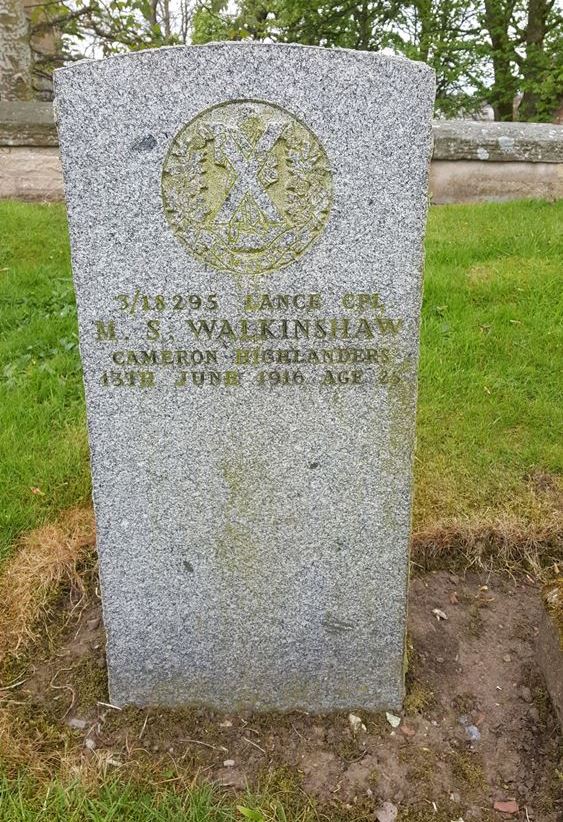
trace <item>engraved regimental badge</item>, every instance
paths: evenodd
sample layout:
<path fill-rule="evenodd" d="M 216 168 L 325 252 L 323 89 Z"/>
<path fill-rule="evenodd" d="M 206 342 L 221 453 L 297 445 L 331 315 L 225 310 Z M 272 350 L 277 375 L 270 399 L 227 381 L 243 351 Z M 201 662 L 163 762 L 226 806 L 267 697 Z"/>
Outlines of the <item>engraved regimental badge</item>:
<path fill-rule="evenodd" d="M 301 257 L 322 232 L 328 219 L 332 198 L 331 174 L 323 147 L 311 130 L 290 113 L 275 105 L 255 100 L 242 100 L 223 103 L 204 110 L 176 134 L 165 160 L 162 175 L 162 195 L 166 217 L 173 231 L 193 256 L 218 270 L 249 274 L 259 274 L 284 267 Z"/>

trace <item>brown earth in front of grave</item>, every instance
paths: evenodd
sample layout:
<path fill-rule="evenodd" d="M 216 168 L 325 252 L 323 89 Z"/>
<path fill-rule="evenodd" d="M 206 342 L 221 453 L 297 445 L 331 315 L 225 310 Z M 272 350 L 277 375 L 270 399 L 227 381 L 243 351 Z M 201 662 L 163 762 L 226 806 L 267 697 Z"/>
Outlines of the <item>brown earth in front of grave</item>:
<path fill-rule="evenodd" d="M 0 577 L 0 673 L 5 678 L 7 661 L 25 655 L 29 644 L 37 640 L 47 622 L 54 621 L 60 627 L 59 611 L 73 612 L 64 598 L 70 590 L 70 599 L 75 605 L 82 601 L 85 571 L 95 565 L 95 524 L 92 508 L 73 508 L 62 513 L 56 521 L 32 530 L 21 537 L 14 555 L 2 566 Z M 415 575 L 441 569 L 461 571 L 470 569 L 481 572 L 499 571 L 513 573 L 526 572 L 536 579 L 551 582 L 557 563 L 563 563 L 563 510 L 558 492 L 558 503 L 551 506 L 549 516 L 544 516 L 540 522 L 509 516 L 485 520 L 471 518 L 441 522 L 414 530 L 411 541 L 411 571 Z M 544 479 L 542 483 L 552 490 L 560 486 Z"/>
<path fill-rule="evenodd" d="M 72 575 L 60 577 L 60 595 L 50 601 L 45 629 L 36 641 L 10 658 L 10 688 L 0 691 L 0 760 L 14 773 L 22 764 L 43 777 L 77 778 L 96 784 L 106 776 L 183 789 L 197 781 L 212 782 L 231 792 L 267 787 L 287 802 L 306 802 L 309 795 L 330 819 L 370 819 L 383 801 L 395 803 L 404 822 L 503 819 L 492 807 L 496 800 L 517 799 L 520 810 L 514 819 L 554 822 L 558 817 L 558 727 L 535 662 L 534 645 L 541 606 L 537 583 L 522 574 L 515 578 L 500 574 L 460 576 L 444 571 L 421 575 L 411 581 L 409 607 L 409 663 L 407 695 L 399 726 L 393 729 L 384 713 L 357 712 L 366 728 L 353 733 L 347 713 L 314 716 L 296 712 L 284 715 L 226 715 L 203 709 L 165 710 L 115 709 L 99 703 L 107 702 L 104 638 L 95 572 L 88 568 L 79 575 L 84 587 L 80 591 Z M 77 544 L 84 545 L 86 530 L 76 529 Z"/>

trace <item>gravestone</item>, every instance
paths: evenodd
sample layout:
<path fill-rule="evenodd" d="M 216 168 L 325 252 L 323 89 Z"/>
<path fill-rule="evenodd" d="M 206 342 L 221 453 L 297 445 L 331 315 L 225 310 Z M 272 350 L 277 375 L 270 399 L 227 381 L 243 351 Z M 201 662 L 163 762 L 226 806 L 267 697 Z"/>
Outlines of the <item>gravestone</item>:
<path fill-rule="evenodd" d="M 117 704 L 208 705 L 223 709 L 328 709 L 397 707 L 402 699 L 421 278 L 434 79 L 426 65 L 371 53 L 291 46 L 238 43 L 160 49 L 75 64 L 56 72 L 56 113 L 60 136 L 84 372 L 111 701 Z"/>

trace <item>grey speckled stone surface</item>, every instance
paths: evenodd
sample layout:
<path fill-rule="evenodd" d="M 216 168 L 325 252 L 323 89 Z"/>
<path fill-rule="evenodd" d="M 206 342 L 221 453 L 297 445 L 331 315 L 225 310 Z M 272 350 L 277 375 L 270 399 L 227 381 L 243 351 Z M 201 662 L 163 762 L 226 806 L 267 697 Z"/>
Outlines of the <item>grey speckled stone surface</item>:
<path fill-rule="evenodd" d="M 246 708 L 324 711 L 337 708 L 399 706 L 403 693 L 403 662 L 421 280 L 434 79 L 426 65 L 369 53 L 276 45 L 219 44 L 173 48 L 80 63 L 56 72 L 56 109 L 61 144 L 86 389 L 111 698 L 117 704 L 206 704 L 230 710 Z M 240 109 L 219 105 L 240 100 Z"/>

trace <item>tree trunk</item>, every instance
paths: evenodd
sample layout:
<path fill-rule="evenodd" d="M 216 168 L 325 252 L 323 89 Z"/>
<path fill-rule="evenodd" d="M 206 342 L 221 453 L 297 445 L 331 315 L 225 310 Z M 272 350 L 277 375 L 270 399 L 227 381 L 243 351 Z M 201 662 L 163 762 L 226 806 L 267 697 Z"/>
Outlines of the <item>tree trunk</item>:
<path fill-rule="evenodd" d="M 510 26 L 513 8 L 511 0 L 485 0 L 485 25 L 491 41 L 494 79 L 489 101 L 493 107 L 495 120 L 510 121 L 514 120 L 514 99 L 517 89 L 517 82 L 512 72 L 511 64 L 514 54 L 514 48 L 510 38 Z"/>
<path fill-rule="evenodd" d="M 0 101 L 28 100 L 32 98 L 32 57 L 29 39 L 28 26 L 23 4 L 20 0 L 0 0 Z"/>
<path fill-rule="evenodd" d="M 39 100 L 48 101 L 53 99 L 53 70 L 63 65 L 62 48 L 62 39 L 59 31 L 50 22 L 44 0 L 22 0 L 29 27 L 29 38 L 32 60 L 32 81 L 34 97 Z"/>
<path fill-rule="evenodd" d="M 528 13 L 526 33 L 526 59 L 523 66 L 524 92 L 518 111 L 519 119 L 532 122 L 538 118 L 538 109 L 540 98 L 538 91 L 544 60 L 543 50 L 547 19 L 551 6 L 550 0 L 528 0 Z"/>
<path fill-rule="evenodd" d="M 171 34 L 171 27 L 170 4 L 170 0 L 163 0 L 162 5 L 162 22 L 163 32 L 166 39 L 170 38 Z"/>
<path fill-rule="evenodd" d="M 419 21 L 418 59 L 424 62 L 428 62 L 430 50 L 432 29 L 433 25 L 432 8 L 431 0 L 415 0 L 414 5 L 418 15 Z"/>
<path fill-rule="evenodd" d="M 356 40 L 356 49 L 368 50 L 370 45 L 371 35 L 371 23 L 369 13 L 368 0 L 364 0 L 356 10 L 354 15 L 356 18 L 358 28 L 358 32 Z"/>

